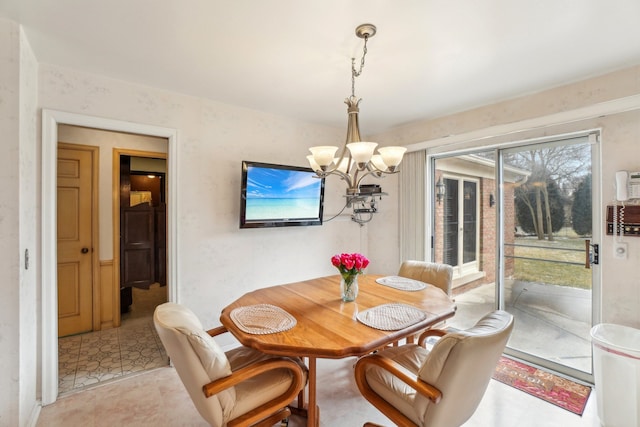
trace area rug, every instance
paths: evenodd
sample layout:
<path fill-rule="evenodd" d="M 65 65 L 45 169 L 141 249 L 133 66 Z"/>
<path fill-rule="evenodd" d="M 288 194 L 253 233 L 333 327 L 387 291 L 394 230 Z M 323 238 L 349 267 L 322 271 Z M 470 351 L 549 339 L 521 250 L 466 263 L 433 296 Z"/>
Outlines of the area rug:
<path fill-rule="evenodd" d="M 496 367 L 493 377 L 496 380 L 544 400 L 576 414 L 582 415 L 591 391 L 590 387 L 575 382 L 546 371 L 506 357 L 501 357 Z"/>

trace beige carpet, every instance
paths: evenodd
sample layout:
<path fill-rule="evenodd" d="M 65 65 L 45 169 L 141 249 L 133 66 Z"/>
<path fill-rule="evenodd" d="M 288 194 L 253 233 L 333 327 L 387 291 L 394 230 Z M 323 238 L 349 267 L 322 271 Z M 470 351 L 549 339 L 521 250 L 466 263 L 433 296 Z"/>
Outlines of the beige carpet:
<path fill-rule="evenodd" d="M 56 403 L 43 408 L 37 426 L 46 427 L 71 427 L 80 426 L 103 427 L 121 426 L 150 427 L 206 427 L 206 423 L 201 419 L 173 368 L 167 367 L 120 379 L 60 398 Z M 591 394 L 585 412 L 582 417 L 496 381 L 492 381 L 477 411 L 463 427 L 600 427 L 596 414 L 595 393 Z M 318 359 L 318 402 L 321 414 L 320 427 L 358 427 L 369 421 L 392 427 L 391 423 L 359 395 L 353 377 L 353 358 L 334 360 Z M 296 417 L 292 417 L 289 427 L 304 427 L 306 420 Z"/>

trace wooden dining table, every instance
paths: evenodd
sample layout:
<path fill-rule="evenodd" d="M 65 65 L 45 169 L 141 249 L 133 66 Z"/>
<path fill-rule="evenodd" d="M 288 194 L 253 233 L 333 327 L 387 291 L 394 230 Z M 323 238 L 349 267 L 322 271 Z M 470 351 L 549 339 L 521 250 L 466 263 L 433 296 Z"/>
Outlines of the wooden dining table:
<path fill-rule="evenodd" d="M 222 310 L 220 321 L 242 344 L 269 354 L 300 357 L 306 358 L 308 367 L 308 400 L 302 392 L 298 399 L 298 408 L 291 408 L 293 412 L 307 417 L 307 427 L 318 427 L 320 414 L 316 400 L 316 358 L 336 359 L 364 355 L 415 334 L 454 315 L 456 308 L 454 302 L 439 288 L 428 284 L 423 290 L 411 291 L 401 290 L 377 283 L 376 279 L 384 276 L 368 275 L 358 276 L 359 292 L 355 302 L 342 302 L 339 289 L 340 276 L 336 275 L 259 289 L 245 294 Z M 248 333 L 239 328 L 231 316 L 232 311 L 237 308 L 254 306 L 260 304 L 268 304 L 280 308 L 295 318 L 296 324 L 290 329 L 280 332 L 264 334 Z M 381 330 L 365 325 L 356 318 L 359 312 L 389 303 L 405 304 L 423 311 L 427 315 L 423 320 L 397 330 Z"/>

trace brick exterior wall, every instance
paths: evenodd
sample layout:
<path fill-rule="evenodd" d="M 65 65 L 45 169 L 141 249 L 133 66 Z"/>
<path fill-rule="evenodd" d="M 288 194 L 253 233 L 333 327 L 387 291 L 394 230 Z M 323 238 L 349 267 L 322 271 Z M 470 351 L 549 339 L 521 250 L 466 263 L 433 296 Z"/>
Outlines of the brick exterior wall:
<path fill-rule="evenodd" d="M 483 178 L 480 181 L 480 190 L 479 199 L 480 197 L 479 220 L 480 234 L 479 269 L 485 273 L 485 277 L 481 284 L 495 282 L 496 278 L 496 271 L 495 267 L 496 259 L 496 252 L 495 250 L 497 238 L 496 222 L 497 212 L 497 204 L 491 207 L 489 206 L 491 193 L 495 196 L 495 180 Z"/>

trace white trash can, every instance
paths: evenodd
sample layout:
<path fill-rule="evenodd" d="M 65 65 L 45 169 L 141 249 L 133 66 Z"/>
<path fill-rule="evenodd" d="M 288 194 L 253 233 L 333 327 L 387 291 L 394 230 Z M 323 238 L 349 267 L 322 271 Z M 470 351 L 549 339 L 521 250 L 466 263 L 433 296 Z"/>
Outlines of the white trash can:
<path fill-rule="evenodd" d="M 597 411 L 601 424 L 606 427 L 621 427 L 640 426 L 640 330 L 625 326 L 612 324 L 598 324 L 591 329 L 593 353 L 594 377 L 597 401 Z"/>

